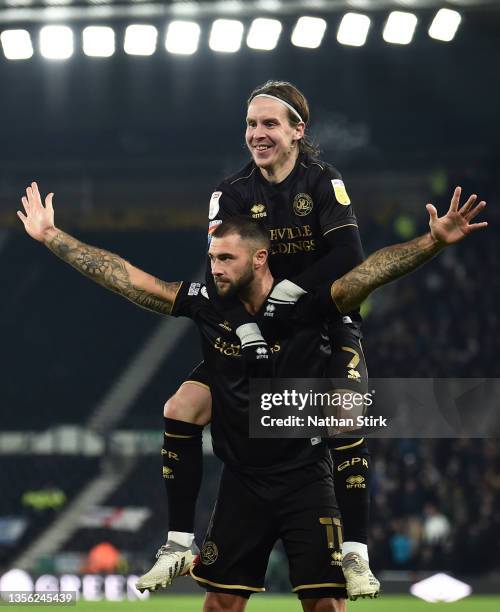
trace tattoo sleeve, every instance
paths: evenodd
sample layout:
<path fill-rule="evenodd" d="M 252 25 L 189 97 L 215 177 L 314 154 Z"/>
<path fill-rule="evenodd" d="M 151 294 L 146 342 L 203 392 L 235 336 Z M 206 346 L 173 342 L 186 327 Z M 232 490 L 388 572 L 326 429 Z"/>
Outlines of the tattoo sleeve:
<path fill-rule="evenodd" d="M 83 243 L 60 230 L 56 230 L 55 234 L 50 237 L 45 243 L 48 248 L 61 259 L 95 282 L 125 297 L 139 306 L 161 314 L 170 314 L 173 303 L 180 283 L 168 283 L 157 278 L 150 276 L 134 267 L 127 261 L 115 254 Z"/>
<path fill-rule="evenodd" d="M 367 296 L 377 288 L 411 272 L 435 256 L 443 247 L 437 244 L 432 238 L 430 233 L 407 242 L 389 246 L 381 249 L 372 254 L 361 264 L 334 282 L 331 288 L 332 299 L 341 313 L 349 312 L 360 305 Z"/>

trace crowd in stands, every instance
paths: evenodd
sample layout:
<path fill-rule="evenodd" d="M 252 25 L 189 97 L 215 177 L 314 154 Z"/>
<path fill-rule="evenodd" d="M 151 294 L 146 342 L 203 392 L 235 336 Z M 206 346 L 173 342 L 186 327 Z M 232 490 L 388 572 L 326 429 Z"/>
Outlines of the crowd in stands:
<path fill-rule="evenodd" d="M 495 440 L 479 439 L 443 439 L 423 440 L 409 439 L 405 440 L 369 440 L 375 467 L 372 494 L 372 512 L 370 556 L 374 567 L 378 569 L 448 571 L 463 575 L 482 574 L 500 567 L 497 551 L 500 544 L 500 450 Z"/>

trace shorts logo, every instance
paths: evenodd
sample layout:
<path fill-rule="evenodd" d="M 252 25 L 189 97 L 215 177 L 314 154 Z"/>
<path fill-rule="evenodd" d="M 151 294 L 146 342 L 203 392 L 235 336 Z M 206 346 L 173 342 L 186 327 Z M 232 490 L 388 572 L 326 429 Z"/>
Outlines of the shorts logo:
<path fill-rule="evenodd" d="M 293 203 L 293 208 L 296 215 L 301 216 L 306 216 L 312 211 L 313 207 L 313 201 L 310 195 L 304 193 L 300 193 L 295 196 Z"/>
<path fill-rule="evenodd" d="M 233 331 L 232 330 L 231 326 L 230 328 L 230 323 L 226 320 L 221 323 L 218 324 L 219 326 L 229 332 Z"/>
<path fill-rule="evenodd" d="M 265 205 L 261 203 L 256 203 L 250 208 L 251 216 L 254 218 L 262 218 L 267 216 L 267 213 Z"/>
<path fill-rule="evenodd" d="M 200 292 L 201 284 L 202 283 L 191 283 L 189 288 L 188 291 L 188 296 L 196 296 Z"/>
<path fill-rule="evenodd" d="M 342 180 L 338 179 L 331 180 L 334 191 L 336 199 L 339 204 L 346 206 L 351 203 L 344 184 Z"/>
<path fill-rule="evenodd" d="M 366 488 L 365 479 L 363 476 L 359 475 L 351 475 L 353 476 L 349 476 L 346 480 L 347 485 L 346 487 L 347 489 L 356 488 Z"/>
<path fill-rule="evenodd" d="M 201 561 L 203 565 L 210 565 L 214 563 L 218 558 L 218 549 L 215 543 L 207 540 L 203 546 L 201 552 Z"/>
<path fill-rule="evenodd" d="M 209 218 L 210 220 L 215 219 L 220 207 L 219 200 L 222 194 L 222 192 L 221 191 L 217 191 L 212 194 L 209 207 Z"/>
<path fill-rule="evenodd" d="M 359 381 L 360 381 L 361 377 L 360 373 L 357 370 L 351 369 L 349 370 L 348 371 L 348 379 L 353 379 Z"/>
<path fill-rule="evenodd" d="M 335 551 L 331 554 L 332 562 L 331 560 L 331 565 L 333 565 L 341 567 L 342 565 L 342 553 L 339 551 Z"/>

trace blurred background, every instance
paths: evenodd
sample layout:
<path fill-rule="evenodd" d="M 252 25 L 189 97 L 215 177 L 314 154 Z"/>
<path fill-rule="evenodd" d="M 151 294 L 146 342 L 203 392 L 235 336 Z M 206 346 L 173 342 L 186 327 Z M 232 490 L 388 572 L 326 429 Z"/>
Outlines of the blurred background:
<path fill-rule="evenodd" d="M 163 404 L 199 359 L 197 334 L 190 322 L 158 318 L 89 283 L 24 234 L 15 214 L 25 185 L 37 179 L 42 192 L 55 191 L 56 223 L 85 241 L 115 251 L 165 280 L 201 279 L 205 256 L 208 202 L 217 183 L 248 161 L 243 138 L 247 95 L 267 79 L 289 80 L 305 92 L 311 106 L 311 131 L 323 158 L 341 171 L 357 214 L 366 253 L 426 231 L 428 201 L 445 211 L 455 184 L 487 200 L 489 229 L 442 255 L 424 269 L 373 296 L 364 306 L 364 345 L 371 377 L 498 377 L 499 228 L 500 98 L 500 3 L 495 0 L 389 0 L 158 2 L 139 0 L 0 0 L 0 246 L 2 373 L 0 452 L 0 575 L 19 567 L 34 577 L 65 575 L 69 585 L 83 574 L 139 574 L 149 568 L 156 549 L 166 539 L 166 515 L 160 458 Z M 500 569 L 500 455 L 496 439 L 371 440 L 375 469 L 370 552 L 372 566 L 388 590 L 406 589 L 417 580 L 441 570 L 474 583 L 479 591 L 498 590 Z M 198 533 L 202 536 L 216 491 L 219 467 L 206 433 L 204 486 L 198 505 Z M 287 570 L 280 547 L 275 548 L 268 578 L 271 589 L 288 591 Z"/>

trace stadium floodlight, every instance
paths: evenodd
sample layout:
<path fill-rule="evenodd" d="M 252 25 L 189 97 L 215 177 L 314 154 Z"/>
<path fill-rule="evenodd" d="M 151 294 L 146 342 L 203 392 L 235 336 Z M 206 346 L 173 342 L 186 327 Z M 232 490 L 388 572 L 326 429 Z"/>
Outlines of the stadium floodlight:
<path fill-rule="evenodd" d="M 33 56 L 33 47 L 30 36 L 28 31 L 21 29 L 14 29 L 12 30 L 5 30 L 0 35 L 0 39 L 5 57 L 10 60 L 19 60 L 28 59 Z"/>
<path fill-rule="evenodd" d="M 109 57 L 113 55 L 115 51 L 115 33 L 113 28 L 105 26 L 88 26 L 83 31 L 83 48 L 85 55 L 93 57 Z"/>
<path fill-rule="evenodd" d="M 386 42 L 394 44 L 406 45 L 410 43 L 413 37 L 416 26 L 418 21 L 417 16 L 412 13 L 398 11 L 394 11 L 389 14 L 383 33 L 383 37 Z"/>
<path fill-rule="evenodd" d="M 461 15 L 456 11 L 444 8 L 439 10 L 435 16 L 428 32 L 430 37 L 440 41 L 449 42 L 453 39 L 457 31 L 461 21 Z"/>
<path fill-rule="evenodd" d="M 339 43 L 346 45 L 359 47 L 364 45 L 366 41 L 371 22 L 370 18 L 365 15 L 354 13 L 346 13 L 340 23 L 337 35 L 337 39 Z"/>
<path fill-rule="evenodd" d="M 218 19 L 213 22 L 210 34 L 209 45 L 212 50 L 220 52 L 237 52 L 240 48 L 244 28 L 243 23 L 237 20 L 222 19 Z"/>
<path fill-rule="evenodd" d="M 318 48 L 322 41 L 327 25 L 326 21 L 320 18 L 303 16 L 299 18 L 292 33 L 291 41 L 293 45 L 308 48 Z"/>
<path fill-rule="evenodd" d="M 177 20 L 179 21 L 173 21 L 168 25 L 165 41 L 165 46 L 168 52 L 175 54 L 191 55 L 197 51 L 198 47 L 201 29 L 199 25 L 194 22 Z"/>
<path fill-rule="evenodd" d="M 157 43 L 158 31 L 156 27 L 152 25 L 136 24 L 128 26 L 125 31 L 124 50 L 128 55 L 150 56 L 155 52 Z"/>
<path fill-rule="evenodd" d="M 58 25 L 51 25 L 43 27 L 40 31 L 40 50 L 42 55 L 47 59 L 64 60 L 72 56 L 74 49 L 74 41 L 73 32 L 70 27 Z"/>
<path fill-rule="evenodd" d="M 281 22 L 275 19 L 257 18 L 252 23 L 246 40 L 248 47 L 258 50 L 271 50 L 275 48 L 282 30 L 282 26 Z"/>

